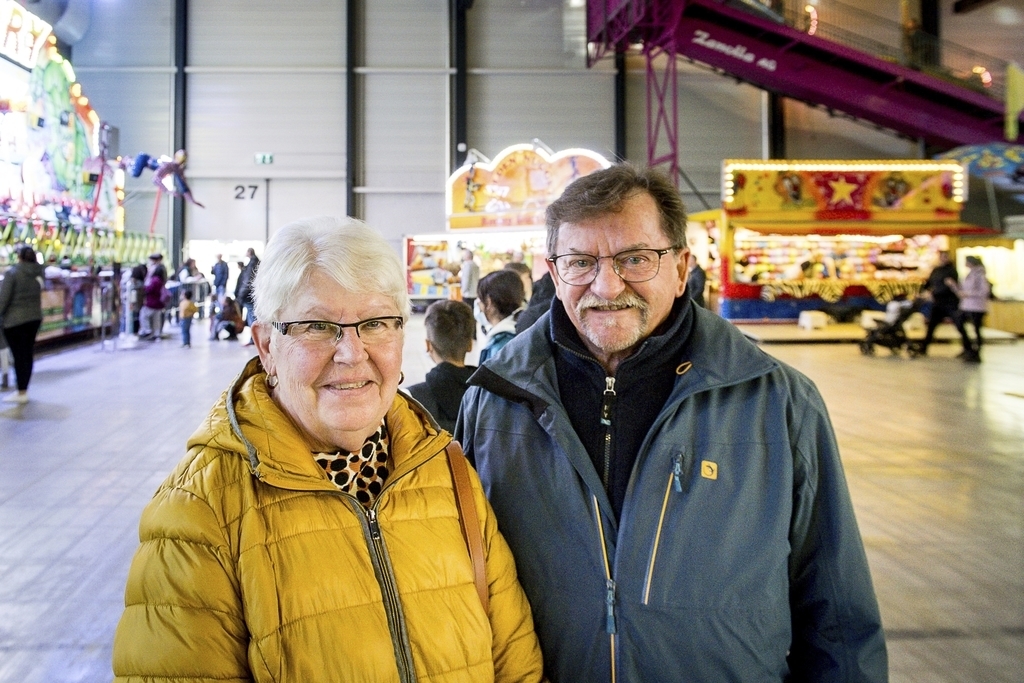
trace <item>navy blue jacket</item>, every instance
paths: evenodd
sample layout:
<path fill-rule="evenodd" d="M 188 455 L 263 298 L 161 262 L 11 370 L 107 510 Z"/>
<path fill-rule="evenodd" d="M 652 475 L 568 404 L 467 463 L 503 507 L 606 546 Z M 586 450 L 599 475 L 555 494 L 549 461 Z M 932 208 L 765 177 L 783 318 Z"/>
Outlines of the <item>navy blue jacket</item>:
<path fill-rule="evenodd" d="M 227 263 L 223 261 L 215 262 L 211 271 L 214 276 L 213 287 L 225 287 L 227 283 L 229 274 L 229 268 Z"/>
<path fill-rule="evenodd" d="M 693 305 L 693 327 L 673 387 L 639 450 L 618 520 L 598 473 L 561 404 L 584 387 L 558 387 L 549 312 L 478 370 L 464 399 L 455 434 L 476 466 L 516 559 L 519 576 L 530 600 L 545 659 L 545 673 L 554 683 L 618 681 L 780 682 L 879 682 L 887 680 L 887 658 L 877 605 L 831 425 L 819 393 L 806 377 L 763 353 L 720 317 Z"/>

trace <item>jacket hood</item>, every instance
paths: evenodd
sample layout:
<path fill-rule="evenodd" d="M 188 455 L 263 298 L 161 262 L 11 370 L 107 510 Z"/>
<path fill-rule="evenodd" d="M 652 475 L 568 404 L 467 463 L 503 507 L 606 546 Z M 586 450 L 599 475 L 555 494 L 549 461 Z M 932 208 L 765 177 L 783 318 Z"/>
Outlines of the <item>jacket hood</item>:
<path fill-rule="evenodd" d="M 677 391 L 684 391 L 688 394 L 738 383 L 766 374 L 780 367 L 780 363 L 758 348 L 730 323 L 713 313 L 691 303 L 695 318 L 683 355 L 691 364 L 685 384 L 677 381 Z M 470 379 L 469 384 L 479 386 L 510 399 L 531 404 L 534 414 L 541 414 L 548 404 L 560 402 L 552 347 L 551 314 L 550 309 L 533 325 L 510 341 L 497 359 L 488 360 Z"/>
<path fill-rule="evenodd" d="M 266 384 L 266 373 L 257 357 L 253 357 L 214 406 L 207 417 L 188 441 L 188 448 L 209 447 L 236 453 L 247 460 L 253 475 L 269 484 L 282 488 L 300 490 L 337 490 L 312 456 L 313 450 L 302 432 L 274 401 Z M 385 418 L 395 460 L 392 475 L 412 469 L 444 449 L 451 437 L 440 430 L 418 404 L 399 392 Z"/>
<path fill-rule="evenodd" d="M 500 333 L 512 332 L 511 333 L 515 334 L 515 321 L 516 315 L 523 309 L 519 308 L 516 312 L 509 316 L 508 316 L 489 328 L 486 334 L 485 343 Z"/>

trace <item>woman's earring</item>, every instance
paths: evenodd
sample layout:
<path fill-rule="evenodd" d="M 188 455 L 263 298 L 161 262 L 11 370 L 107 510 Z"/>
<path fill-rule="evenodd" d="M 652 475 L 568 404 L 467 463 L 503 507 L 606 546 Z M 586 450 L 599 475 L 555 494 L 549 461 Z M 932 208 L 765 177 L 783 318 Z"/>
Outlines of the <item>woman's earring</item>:
<path fill-rule="evenodd" d="M 404 381 L 404 372 L 401 372 L 400 370 L 400 375 L 398 384 L 401 385 Z"/>
<path fill-rule="evenodd" d="M 277 375 L 268 375 L 266 381 L 267 386 L 271 388 L 275 388 L 279 382 Z"/>

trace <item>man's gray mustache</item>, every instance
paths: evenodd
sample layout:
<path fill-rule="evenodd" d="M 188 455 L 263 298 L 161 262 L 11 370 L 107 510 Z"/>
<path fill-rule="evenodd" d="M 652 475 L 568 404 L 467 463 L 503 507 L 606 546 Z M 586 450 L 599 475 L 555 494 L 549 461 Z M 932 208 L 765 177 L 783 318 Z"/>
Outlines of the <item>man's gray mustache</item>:
<path fill-rule="evenodd" d="M 576 309 L 578 314 L 590 309 L 599 310 L 620 310 L 628 308 L 636 308 L 644 312 L 648 309 L 647 302 L 634 294 L 622 295 L 611 301 L 600 298 L 591 294 L 587 294 L 577 302 Z"/>

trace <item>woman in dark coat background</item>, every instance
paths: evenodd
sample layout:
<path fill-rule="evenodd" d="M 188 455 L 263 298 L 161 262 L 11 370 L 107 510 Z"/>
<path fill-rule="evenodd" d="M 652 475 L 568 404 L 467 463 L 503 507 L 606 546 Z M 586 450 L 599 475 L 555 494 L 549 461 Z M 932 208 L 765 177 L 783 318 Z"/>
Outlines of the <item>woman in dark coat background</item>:
<path fill-rule="evenodd" d="M 17 386 L 17 392 L 5 398 L 5 402 L 23 404 L 28 402 L 27 391 L 33 367 L 34 342 L 42 321 L 41 293 L 44 281 L 43 267 L 37 261 L 34 249 L 27 245 L 18 250 L 19 263 L 5 272 L 0 288 L 0 318 L 3 322 L 3 330 L 13 357 Z"/>

